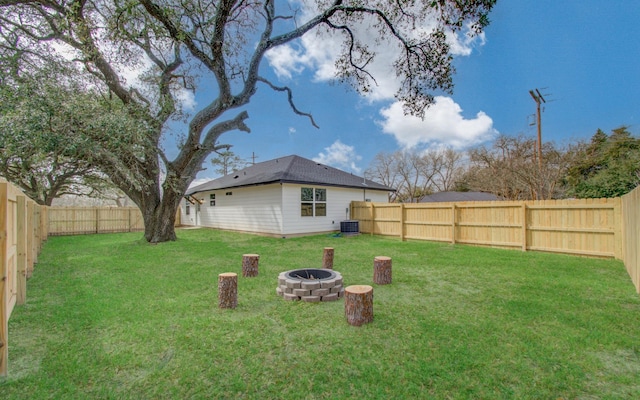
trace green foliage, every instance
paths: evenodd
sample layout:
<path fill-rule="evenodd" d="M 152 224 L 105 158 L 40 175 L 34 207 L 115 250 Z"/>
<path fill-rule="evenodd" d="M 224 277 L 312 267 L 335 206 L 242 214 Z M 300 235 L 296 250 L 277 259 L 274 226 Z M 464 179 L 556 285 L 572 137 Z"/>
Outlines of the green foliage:
<path fill-rule="evenodd" d="M 567 183 L 573 196 L 580 198 L 605 198 L 616 197 L 626 194 L 640 184 L 640 139 L 632 137 L 625 126 L 612 131 L 611 135 L 608 135 L 601 130 L 597 131 L 592 138 L 590 143 L 582 147 L 578 152 L 577 163 L 570 168 L 567 177 Z"/>
<path fill-rule="evenodd" d="M 217 141 L 224 133 L 236 130 L 249 132 L 247 106 L 261 84 L 286 95 L 293 113 L 307 117 L 315 127 L 312 116 L 295 108 L 291 87 L 278 87 L 261 74 L 261 64 L 270 50 L 290 44 L 308 34 L 331 35 L 343 41 L 336 59 L 336 78 L 352 84 L 356 90 L 366 93 L 375 82 L 373 58 L 380 58 L 394 69 L 399 83 L 395 97 L 404 103 L 405 111 L 421 115 L 434 98 L 433 92 L 452 90 L 454 68 L 447 34 L 478 34 L 488 23 L 487 16 L 496 0 L 440 0 L 431 7 L 402 2 L 370 1 L 303 2 L 294 6 L 278 1 L 225 2 L 128 0 L 79 2 L 56 0 L 0 1 L 0 71 L 11 70 L 15 73 L 32 61 L 47 64 L 52 54 L 72 58 L 78 74 L 121 102 L 128 115 L 139 120 L 139 140 L 119 140 L 119 136 L 85 135 L 84 148 L 91 149 L 90 159 L 141 208 L 145 221 L 145 238 L 152 243 L 175 239 L 173 220 L 183 195 L 211 152 L 229 148 Z M 185 93 L 197 91 L 196 82 L 206 82 L 208 101 L 190 116 L 182 106 Z M 186 121 L 183 133 L 178 131 L 178 154 L 162 148 L 172 120 Z M 387 45 L 400 46 L 396 56 L 388 58 Z M 125 139 L 133 138 L 132 131 L 126 130 Z"/>
<path fill-rule="evenodd" d="M 215 152 L 218 155 L 212 159 L 211 158 L 211 163 L 216 167 L 215 172 L 223 176 L 233 172 L 235 172 L 247 166 L 249 164 L 233 152 L 229 150 Z"/>
<path fill-rule="evenodd" d="M 3 99 L 0 114 L 0 175 L 17 185 L 28 195 L 39 203 L 49 205 L 54 198 L 67 194 L 99 196 L 106 191 L 113 192 L 114 186 L 95 160 L 107 151 L 124 153 L 135 147 L 136 143 L 131 140 L 132 133 L 142 132 L 138 127 L 130 127 L 133 120 L 123 109 L 122 103 L 107 100 L 95 90 L 72 80 L 72 72 L 50 68 L 27 74 L 22 74 L 0 86 Z"/>
<path fill-rule="evenodd" d="M 640 320 L 640 299 L 620 261 L 423 242 L 402 242 L 390 238 L 366 236 L 339 238 L 321 235 L 287 240 L 203 229 L 178 231 L 179 241 L 150 246 L 135 234 L 52 237 L 46 243 L 28 287 L 26 305 L 16 307 L 9 321 L 9 377 L 0 383 L 2 399 L 77 398 L 125 399 L 349 399 L 516 399 L 639 398 L 640 351 L 636 335 Z M 343 301 L 318 304 L 285 301 L 274 293 L 280 271 L 321 265 L 323 247 L 335 248 L 334 268 L 344 276 L 345 285 L 371 284 L 373 257 L 385 254 L 393 259 L 393 284 L 374 286 L 374 322 L 357 328 L 345 322 Z M 217 275 L 224 272 L 240 272 L 242 253 L 260 253 L 259 276 L 238 279 L 238 307 L 233 310 L 217 309 Z"/>

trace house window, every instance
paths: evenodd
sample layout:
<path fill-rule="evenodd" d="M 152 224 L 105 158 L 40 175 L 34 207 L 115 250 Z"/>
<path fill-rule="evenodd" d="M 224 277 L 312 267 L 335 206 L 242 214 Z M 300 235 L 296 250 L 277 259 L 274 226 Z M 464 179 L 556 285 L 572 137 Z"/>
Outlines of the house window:
<path fill-rule="evenodd" d="M 225 195 L 227 196 L 231 196 L 232 194 L 232 192 L 226 192 Z"/>
<path fill-rule="evenodd" d="M 210 198 L 209 203 L 210 201 L 210 206 L 212 206 L 212 207 L 216 205 L 215 201 L 216 195 L 214 194 L 210 194 Z"/>
<path fill-rule="evenodd" d="M 185 206 L 185 213 L 186 215 L 190 215 L 190 206 L 191 205 L 187 204 Z"/>
<path fill-rule="evenodd" d="M 301 217 L 326 216 L 326 189 L 302 187 L 301 190 Z"/>

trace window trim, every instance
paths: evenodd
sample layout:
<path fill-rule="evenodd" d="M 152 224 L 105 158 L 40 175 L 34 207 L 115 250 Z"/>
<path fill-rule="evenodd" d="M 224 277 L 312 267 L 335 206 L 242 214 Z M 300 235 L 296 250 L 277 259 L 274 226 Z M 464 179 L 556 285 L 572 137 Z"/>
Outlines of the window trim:
<path fill-rule="evenodd" d="M 300 190 L 300 217 L 304 218 L 307 217 L 327 217 L 327 189 L 320 187 L 314 187 L 302 186 Z M 324 215 L 318 215 L 318 209 L 324 209 Z M 323 198 L 323 200 L 316 200 L 319 198 Z M 311 199 L 307 199 L 309 194 Z M 311 211 L 309 214 L 309 206 Z M 312 191 L 309 193 L 309 189 Z"/>

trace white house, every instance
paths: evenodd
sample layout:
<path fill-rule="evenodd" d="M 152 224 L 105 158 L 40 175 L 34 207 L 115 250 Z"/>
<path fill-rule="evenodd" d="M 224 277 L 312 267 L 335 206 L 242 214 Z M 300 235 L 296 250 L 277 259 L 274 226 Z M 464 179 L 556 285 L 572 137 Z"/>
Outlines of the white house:
<path fill-rule="evenodd" d="M 388 202 L 388 193 L 394 189 L 363 178 L 298 156 L 293 155 L 259 163 L 190 189 L 181 203 L 181 224 L 282 236 L 327 232 L 340 230 L 340 221 L 348 220 L 350 215 L 350 202 L 357 201 Z"/>

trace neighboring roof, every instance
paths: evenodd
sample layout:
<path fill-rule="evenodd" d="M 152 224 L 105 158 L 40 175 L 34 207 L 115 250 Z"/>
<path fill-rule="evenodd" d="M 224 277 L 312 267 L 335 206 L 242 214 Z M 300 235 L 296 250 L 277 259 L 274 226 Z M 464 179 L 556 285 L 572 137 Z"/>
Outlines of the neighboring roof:
<path fill-rule="evenodd" d="M 464 192 L 446 191 L 444 192 L 440 192 L 425 196 L 418 200 L 419 203 L 426 202 L 452 202 L 475 201 L 498 201 L 504 199 L 491 193 L 479 192 Z"/>
<path fill-rule="evenodd" d="M 316 162 L 296 155 L 289 156 L 258 163 L 238 171 L 192 188 L 187 191 L 187 195 L 205 191 L 279 183 L 287 183 L 310 184 L 341 187 L 394 191 L 393 189 L 370 180 Z"/>

